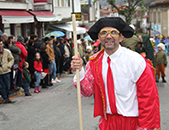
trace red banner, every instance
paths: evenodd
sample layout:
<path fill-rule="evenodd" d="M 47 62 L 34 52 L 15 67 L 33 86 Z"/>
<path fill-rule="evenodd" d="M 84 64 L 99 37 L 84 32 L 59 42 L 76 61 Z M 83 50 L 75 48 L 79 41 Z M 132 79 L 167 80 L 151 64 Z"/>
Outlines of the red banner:
<path fill-rule="evenodd" d="M 47 0 L 34 0 L 34 4 L 47 4 L 48 3 Z"/>

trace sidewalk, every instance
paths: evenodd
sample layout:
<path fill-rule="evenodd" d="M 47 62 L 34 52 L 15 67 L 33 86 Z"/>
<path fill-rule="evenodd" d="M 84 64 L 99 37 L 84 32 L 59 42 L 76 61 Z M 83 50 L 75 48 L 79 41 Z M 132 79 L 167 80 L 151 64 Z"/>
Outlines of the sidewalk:
<path fill-rule="evenodd" d="M 24 95 L 24 89 L 21 91 L 12 90 L 14 91 L 11 90 L 10 92 L 10 96 L 9 94 L 10 99 L 12 99 L 19 96 Z M 61 79 L 69 75 L 69 73 L 67 72 L 65 72 L 58 78 Z M 30 90 L 30 93 L 34 93 L 34 88 L 30 88 L 29 92 Z M 4 100 L 3 99 L 1 95 L 0 96 L 0 101 Z M 49 88 L 45 89 L 40 89 L 43 91 L 47 90 Z M 53 86 L 57 85 L 57 84 L 56 82 Z M 51 87 L 52 87 L 52 86 L 51 85 Z"/>

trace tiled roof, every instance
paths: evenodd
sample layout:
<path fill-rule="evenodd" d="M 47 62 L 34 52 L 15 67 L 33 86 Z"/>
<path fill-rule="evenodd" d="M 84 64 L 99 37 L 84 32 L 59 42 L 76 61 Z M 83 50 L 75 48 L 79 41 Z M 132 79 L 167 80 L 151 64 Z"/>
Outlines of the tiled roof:
<path fill-rule="evenodd" d="M 150 3 L 150 7 L 153 6 L 163 4 L 169 3 L 169 0 L 157 0 L 155 1 Z"/>

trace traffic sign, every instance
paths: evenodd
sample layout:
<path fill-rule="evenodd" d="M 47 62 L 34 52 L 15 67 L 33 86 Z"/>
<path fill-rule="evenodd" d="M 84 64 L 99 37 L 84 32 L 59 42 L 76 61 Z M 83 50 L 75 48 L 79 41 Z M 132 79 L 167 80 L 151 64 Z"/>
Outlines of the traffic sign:
<path fill-rule="evenodd" d="M 70 14 L 75 14 L 76 17 L 76 21 L 81 21 L 82 18 L 81 13 L 82 12 L 78 12 L 76 13 L 72 13 Z"/>
<path fill-rule="evenodd" d="M 156 24 L 153 25 L 153 30 L 159 31 L 157 30 L 159 30 L 159 26 Z"/>

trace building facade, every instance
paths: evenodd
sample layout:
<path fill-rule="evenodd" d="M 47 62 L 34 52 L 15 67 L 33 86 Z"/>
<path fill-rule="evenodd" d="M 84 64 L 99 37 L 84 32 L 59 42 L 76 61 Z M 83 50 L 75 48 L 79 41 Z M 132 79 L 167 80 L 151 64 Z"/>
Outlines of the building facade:
<path fill-rule="evenodd" d="M 68 28 L 71 26 L 71 20 L 72 22 L 71 15 L 73 13 L 83 13 L 81 10 L 81 5 L 84 3 L 80 0 L 0 0 L 0 29 L 1 31 L 6 33 L 9 35 L 13 35 L 16 37 L 20 35 L 24 37 L 30 36 L 32 34 L 36 34 L 40 38 L 41 38 L 46 34 L 52 31 L 54 31 L 60 29 L 65 32 L 67 37 L 72 37 L 72 29 Z M 92 21 L 94 22 L 99 19 L 100 15 L 99 10 L 99 1 L 93 2 L 92 0 L 92 4 L 89 7 L 89 18 L 88 18 L 86 23 L 88 23 Z M 82 21 L 77 21 L 77 26 L 83 25 L 84 21 L 84 17 L 82 14 Z M 85 33 L 84 28 L 78 27 L 80 34 Z M 88 6 L 88 0 L 86 0 L 85 4 Z M 57 25 L 57 28 L 54 27 L 53 25 Z M 61 28 L 63 24 L 64 28 Z M 58 28 L 59 24 L 61 26 Z"/>
<path fill-rule="evenodd" d="M 169 36 L 169 1 L 167 0 L 165 1 L 156 1 L 151 3 L 149 7 L 149 22 L 151 22 L 151 26 L 154 31 L 158 31 L 162 34 L 160 35 Z"/>

